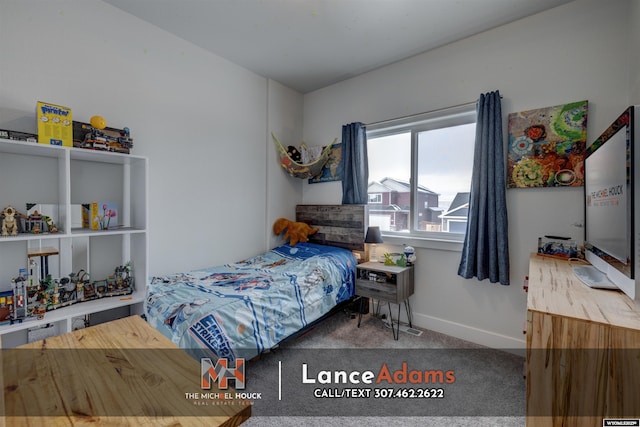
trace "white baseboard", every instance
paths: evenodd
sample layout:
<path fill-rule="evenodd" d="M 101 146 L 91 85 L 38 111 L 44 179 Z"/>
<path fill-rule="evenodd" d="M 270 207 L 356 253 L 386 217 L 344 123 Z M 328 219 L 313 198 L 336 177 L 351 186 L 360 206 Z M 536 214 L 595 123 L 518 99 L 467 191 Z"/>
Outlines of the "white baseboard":
<path fill-rule="evenodd" d="M 412 318 L 412 325 L 418 327 L 430 330 L 488 347 L 507 351 L 524 357 L 525 353 L 526 343 L 524 339 L 519 339 L 466 325 L 414 312 Z"/>
<path fill-rule="evenodd" d="M 414 312 L 412 314 L 412 326 L 430 330 L 487 347 L 506 351 L 524 357 L 526 356 L 526 342 L 523 334 L 523 339 L 516 338 L 481 329 L 471 326 Z M 401 306 L 392 305 L 392 318 L 395 320 L 398 314 L 397 309 L 400 308 L 400 319 L 403 323 L 407 321 L 405 308 Z M 389 311 L 386 303 L 380 303 L 380 313 L 388 314 Z M 375 309 L 373 301 L 370 308 L 372 314 Z"/>

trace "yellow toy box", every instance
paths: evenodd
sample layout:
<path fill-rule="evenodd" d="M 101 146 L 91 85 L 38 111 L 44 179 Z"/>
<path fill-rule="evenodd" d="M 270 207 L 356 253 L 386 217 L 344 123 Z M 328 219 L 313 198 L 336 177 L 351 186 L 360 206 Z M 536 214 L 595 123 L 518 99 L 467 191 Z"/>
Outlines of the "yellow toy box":
<path fill-rule="evenodd" d="M 97 202 L 95 201 L 87 204 L 83 204 L 83 213 L 82 217 L 83 223 L 83 228 L 88 228 L 94 230 L 107 230 L 118 226 L 118 207 L 116 203 L 110 202 Z"/>
<path fill-rule="evenodd" d="M 36 109 L 37 117 L 38 139 L 38 143 L 50 145 L 55 145 L 73 147 L 73 137 L 72 114 L 71 108 L 61 106 L 49 103 L 38 101 Z"/>

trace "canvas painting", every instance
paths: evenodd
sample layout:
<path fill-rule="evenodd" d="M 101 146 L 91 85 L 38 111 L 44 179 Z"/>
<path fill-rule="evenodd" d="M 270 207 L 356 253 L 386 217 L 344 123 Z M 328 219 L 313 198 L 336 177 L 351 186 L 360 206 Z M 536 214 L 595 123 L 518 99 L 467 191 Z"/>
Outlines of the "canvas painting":
<path fill-rule="evenodd" d="M 340 181 L 342 178 L 342 143 L 333 145 L 330 151 L 329 158 L 327 162 L 322 169 L 320 174 L 308 180 L 308 184 L 335 181 Z"/>
<path fill-rule="evenodd" d="M 508 119 L 508 167 L 507 188 L 584 186 L 584 157 L 586 145 L 588 100 L 561 105 L 509 114 Z"/>

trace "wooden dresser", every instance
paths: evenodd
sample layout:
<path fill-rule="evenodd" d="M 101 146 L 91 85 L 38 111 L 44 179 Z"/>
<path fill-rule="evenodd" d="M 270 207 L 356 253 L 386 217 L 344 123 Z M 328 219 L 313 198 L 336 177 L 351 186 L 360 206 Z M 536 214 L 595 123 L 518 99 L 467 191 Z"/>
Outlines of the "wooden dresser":
<path fill-rule="evenodd" d="M 640 418 L 640 306 L 620 291 L 590 289 L 574 276 L 571 262 L 532 254 L 530 261 L 527 309 L 527 377 L 526 396 L 527 426 L 603 426 L 603 418 Z"/>

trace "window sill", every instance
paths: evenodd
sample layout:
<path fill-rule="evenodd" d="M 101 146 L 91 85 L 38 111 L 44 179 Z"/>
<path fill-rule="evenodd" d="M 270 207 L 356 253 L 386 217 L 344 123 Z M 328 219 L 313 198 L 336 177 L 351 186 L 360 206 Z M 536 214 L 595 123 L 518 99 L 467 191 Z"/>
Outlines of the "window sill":
<path fill-rule="evenodd" d="M 387 235 L 383 234 L 383 239 L 385 244 L 398 245 L 408 245 L 417 248 L 430 249 L 461 252 L 463 247 L 463 241 L 442 239 L 426 238 L 413 236 L 391 235 Z"/>

